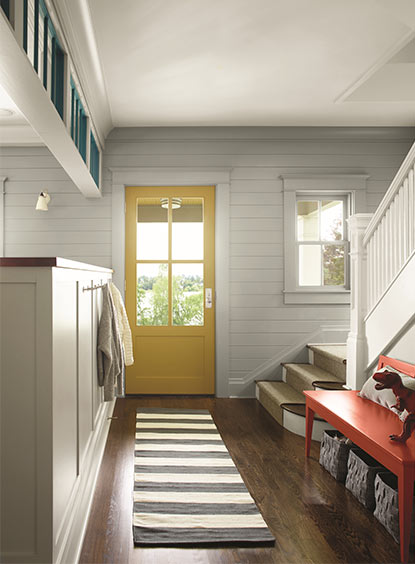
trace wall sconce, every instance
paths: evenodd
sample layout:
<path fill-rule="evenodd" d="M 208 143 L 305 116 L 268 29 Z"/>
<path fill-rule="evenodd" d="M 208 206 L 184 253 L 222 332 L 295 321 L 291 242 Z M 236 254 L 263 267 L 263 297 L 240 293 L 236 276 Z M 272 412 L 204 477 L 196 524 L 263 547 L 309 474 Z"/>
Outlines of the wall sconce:
<path fill-rule="evenodd" d="M 51 198 L 47 191 L 45 190 L 40 193 L 37 202 L 35 210 L 45 211 L 48 211 L 48 205 L 51 200 Z"/>

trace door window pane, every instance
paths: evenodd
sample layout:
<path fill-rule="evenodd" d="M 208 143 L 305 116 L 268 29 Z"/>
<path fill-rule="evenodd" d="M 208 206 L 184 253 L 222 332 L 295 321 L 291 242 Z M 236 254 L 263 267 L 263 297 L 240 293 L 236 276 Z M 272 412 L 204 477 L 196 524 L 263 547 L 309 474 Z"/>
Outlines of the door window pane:
<path fill-rule="evenodd" d="M 168 326 L 168 264 L 143 264 L 137 263 L 137 276 L 136 291 L 137 295 L 136 306 L 136 322 L 138 326 Z"/>
<path fill-rule="evenodd" d="M 344 260 L 344 246 L 332 245 L 323 245 L 323 261 L 324 281 L 324 285 L 345 285 Z"/>
<path fill-rule="evenodd" d="M 168 210 L 161 206 L 161 198 L 144 198 L 138 199 L 137 206 L 137 260 L 168 260 Z"/>
<path fill-rule="evenodd" d="M 297 239 L 300 241 L 314 241 L 319 240 L 319 201 L 297 201 Z"/>
<path fill-rule="evenodd" d="M 299 286 L 317 286 L 321 285 L 321 245 L 299 245 Z"/>
<path fill-rule="evenodd" d="M 173 289 L 172 293 L 173 301 L 173 326 L 200 326 L 204 324 L 203 289 L 204 289 L 203 280 L 203 264 L 172 264 L 172 282 Z"/>
<path fill-rule="evenodd" d="M 339 241 L 343 239 L 343 201 L 332 201 L 323 200 L 321 208 L 321 239 L 327 241 Z"/>
<path fill-rule="evenodd" d="M 180 206 L 172 210 L 172 260 L 203 260 L 203 199 L 199 198 L 174 198 Z"/>

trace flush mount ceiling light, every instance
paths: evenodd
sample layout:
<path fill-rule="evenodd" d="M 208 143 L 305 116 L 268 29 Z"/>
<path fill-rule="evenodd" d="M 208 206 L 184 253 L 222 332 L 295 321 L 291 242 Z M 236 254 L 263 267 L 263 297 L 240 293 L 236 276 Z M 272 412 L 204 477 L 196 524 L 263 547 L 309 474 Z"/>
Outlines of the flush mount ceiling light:
<path fill-rule="evenodd" d="M 37 202 L 36 207 L 35 209 L 39 211 L 48 211 L 48 205 L 51 200 L 51 198 L 47 191 L 43 191 L 39 194 Z"/>
<path fill-rule="evenodd" d="M 181 207 L 182 203 L 182 199 L 177 197 L 173 197 L 172 199 L 171 197 L 172 205 L 172 209 L 178 209 Z M 168 209 L 168 198 L 162 198 L 160 199 L 161 203 L 161 207 L 165 209 Z"/>
<path fill-rule="evenodd" d="M 14 115 L 15 112 L 9 109 L 5 108 L 0 108 L 0 117 L 9 117 L 13 115 Z"/>

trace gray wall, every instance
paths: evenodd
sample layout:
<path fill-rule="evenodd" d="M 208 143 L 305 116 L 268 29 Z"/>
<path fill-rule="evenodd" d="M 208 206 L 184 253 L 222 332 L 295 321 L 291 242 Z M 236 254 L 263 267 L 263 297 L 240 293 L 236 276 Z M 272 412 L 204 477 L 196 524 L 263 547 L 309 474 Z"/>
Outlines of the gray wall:
<path fill-rule="evenodd" d="M 107 267 L 111 267 L 111 194 L 105 193 L 102 199 L 85 199 L 54 157 L 46 147 L 0 147 L 0 177 L 8 177 L 5 186 L 5 256 L 59 256 Z M 35 206 L 39 192 L 46 189 L 52 197 L 48 212 L 35 211 Z"/>
<path fill-rule="evenodd" d="M 104 198 L 100 200 L 85 200 L 46 148 L 0 148 L 0 176 L 7 176 L 5 204 L 5 256 L 45 256 L 57 255 L 111 267 L 111 168 L 158 167 L 231 167 L 231 233 L 230 264 L 231 296 L 230 379 L 242 378 L 265 362 L 300 342 L 323 323 L 347 324 L 349 309 L 343 306 L 284 306 L 283 301 L 283 228 L 282 183 L 280 175 L 289 173 L 368 174 L 367 211 L 373 213 L 414 140 L 414 128 L 125 128 L 113 130 L 106 142 L 103 173 Z M 48 189 L 52 196 L 49 213 L 34 211 L 38 191 Z"/>
<path fill-rule="evenodd" d="M 414 140 L 414 129 L 364 128 L 124 128 L 114 130 L 107 139 L 104 165 L 107 190 L 111 177 L 110 168 L 137 167 L 232 167 L 231 180 L 230 293 L 230 381 L 243 380 L 252 371 L 268 360 L 284 353 L 318 329 L 322 323 L 348 324 L 349 308 L 344 306 L 284 306 L 283 301 L 283 200 L 281 175 L 292 173 L 368 173 L 367 211 L 374 211 Z"/>

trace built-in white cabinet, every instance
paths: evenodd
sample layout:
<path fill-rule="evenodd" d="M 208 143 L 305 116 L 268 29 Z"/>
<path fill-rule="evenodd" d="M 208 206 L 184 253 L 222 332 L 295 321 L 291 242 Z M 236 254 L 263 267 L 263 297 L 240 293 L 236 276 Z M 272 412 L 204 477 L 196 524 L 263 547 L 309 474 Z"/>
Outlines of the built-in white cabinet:
<path fill-rule="evenodd" d="M 107 435 L 114 402 L 103 402 L 103 392 L 97 382 L 97 332 L 102 306 L 102 288 L 90 290 L 95 286 L 101 286 L 111 279 L 111 270 L 57 258 L 49 259 L 7 259 L 0 259 L 0 436 L 1 440 L 0 473 L 0 541 L 2 562 L 47 563 L 63 562 L 73 564 L 77 561 Z"/>

